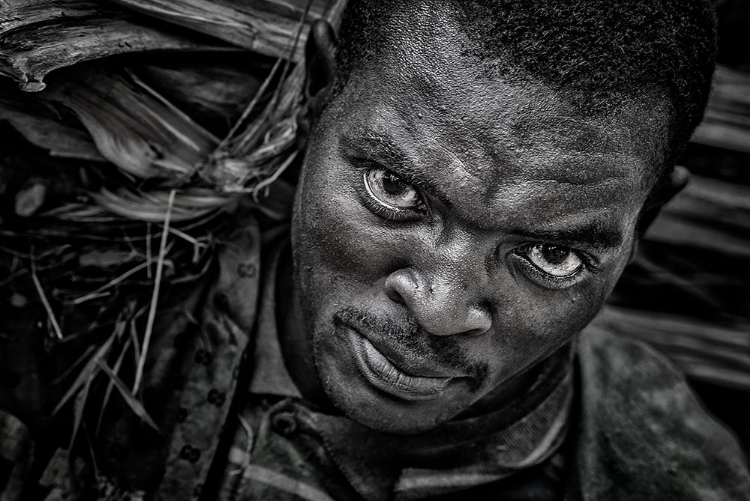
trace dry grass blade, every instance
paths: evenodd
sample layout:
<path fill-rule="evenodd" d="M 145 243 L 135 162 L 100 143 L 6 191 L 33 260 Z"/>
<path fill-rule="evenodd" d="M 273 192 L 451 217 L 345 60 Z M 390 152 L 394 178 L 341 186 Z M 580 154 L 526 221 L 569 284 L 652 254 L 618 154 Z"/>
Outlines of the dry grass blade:
<path fill-rule="evenodd" d="M 142 404 L 129 390 L 115 373 L 109 368 L 105 362 L 100 360 L 98 363 L 100 368 L 108 375 L 124 399 L 131 410 L 139 417 L 156 431 L 161 433 L 160 429 L 149 415 Z"/>
<path fill-rule="evenodd" d="M 86 379 L 83 389 L 75 396 L 73 427 L 69 444 L 68 451 L 73 451 L 73 446 L 77 437 L 83 418 L 84 411 L 93 379 L 96 374 L 95 371 L 91 377 Z"/>
<path fill-rule="evenodd" d="M 88 134 L 84 131 L 67 126 L 60 122 L 27 113 L 11 114 L 0 109 L 0 118 L 5 119 L 29 142 L 41 148 L 48 150 L 51 156 L 80 159 L 99 162 L 105 161 L 96 148 Z"/>
<path fill-rule="evenodd" d="M 62 407 L 89 381 L 95 377 L 98 370 L 98 364 L 99 360 L 103 360 L 108 354 L 113 343 L 122 333 L 124 322 L 118 322 L 113 332 L 89 360 L 79 374 L 76 379 L 63 396 L 52 412 L 53 415 L 57 414 Z"/>
<path fill-rule="evenodd" d="M 161 192 L 135 192 L 125 189 L 120 189 L 116 193 L 104 189 L 90 195 L 98 204 L 106 209 L 127 219 L 155 223 L 164 222 L 165 208 L 169 195 L 163 197 Z M 226 206 L 234 199 L 230 195 L 208 194 L 194 190 L 176 196 L 172 206 L 171 219 L 176 222 L 191 221 L 207 215 Z"/>
<path fill-rule="evenodd" d="M 56 336 L 59 340 L 63 340 L 63 335 L 55 315 L 43 289 L 42 285 L 37 276 L 36 271 L 36 266 L 32 257 L 31 264 L 31 275 L 32 279 L 41 301 L 45 309 Z"/>
<path fill-rule="evenodd" d="M 104 398 L 103 398 L 95 430 L 95 436 L 98 436 L 103 420 L 104 414 L 108 405 L 115 383 L 111 378 L 110 381 L 105 392 Z M 113 369 L 114 374 L 118 374 L 124 358 L 132 343 L 132 338 L 128 337 L 125 342 L 115 362 Z"/>
<path fill-rule="evenodd" d="M 69 367 L 60 375 L 54 379 L 53 384 L 58 384 L 64 380 L 78 368 L 84 361 L 89 360 L 91 355 L 98 348 L 95 346 L 89 346 L 83 354 Z"/>
<path fill-rule="evenodd" d="M 200 168 L 199 173 L 215 186 L 217 190 L 230 193 L 255 190 L 258 182 L 277 174 L 279 167 L 286 166 L 282 156 L 294 148 L 296 141 L 296 118 L 297 106 L 301 99 L 304 80 L 304 71 L 302 65 L 297 65 L 291 70 L 292 64 L 287 60 L 283 67 L 280 83 L 259 117 L 243 128 L 239 126 L 257 105 L 281 65 L 279 60 L 233 129 Z M 304 24 L 299 22 L 291 50 L 296 47 Z"/>
<path fill-rule="evenodd" d="M 219 140 L 190 119 L 183 112 L 178 112 L 162 98 L 156 98 L 157 93 L 152 90 L 146 91 L 144 82 L 136 83 L 113 72 L 111 68 L 92 65 L 68 70 L 58 78 L 56 85 L 40 94 L 45 100 L 61 104 L 73 111 L 88 131 L 102 156 L 125 171 L 141 178 L 164 178 L 177 182 L 186 182 L 196 167 L 218 144 Z"/>
<path fill-rule="evenodd" d="M 148 318 L 135 379 L 133 387 L 133 393 L 137 393 L 143 376 L 143 372 L 148 351 L 157 309 L 159 293 L 160 289 L 169 232 L 171 211 L 174 203 L 175 190 L 171 190 L 166 213 L 164 220 L 164 224 L 155 275 L 154 286 Z"/>

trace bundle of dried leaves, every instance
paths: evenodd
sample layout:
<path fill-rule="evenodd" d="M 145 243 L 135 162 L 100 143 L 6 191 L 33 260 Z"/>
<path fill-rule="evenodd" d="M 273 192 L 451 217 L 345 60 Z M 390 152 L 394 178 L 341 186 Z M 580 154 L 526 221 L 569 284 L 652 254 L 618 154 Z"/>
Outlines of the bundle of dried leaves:
<path fill-rule="evenodd" d="M 0 336 L 0 366 L 34 371 L 48 361 L 47 381 L 16 395 L 18 412 L 52 416 L 64 408 L 73 410 L 71 444 L 81 433 L 84 414 L 100 422 L 114 393 L 120 395 L 134 413 L 155 428 L 140 398 L 152 338 L 161 311 L 180 306 L 181 292 L 199 284 L 206 274 L 216 243 L 226 235 L 222 214 L 231 211 L 242 195 L 263 193 L 296 158 L 296 117 L 302 96 L 303 74 L 300 59 L 309 22 L 324 15 L 336 23 L 345 2 L 320 0 L 247 2 L 182 0 L 93 2 L 76 0 L 10 0 L 0 12 L 0 120 L 11 126 L 0 129 L 9 145 L 0 160 L 0 192 L 9 202 L 0 207 L 0 305 L 11 333 L 33 328 L 25 338 Z"/>

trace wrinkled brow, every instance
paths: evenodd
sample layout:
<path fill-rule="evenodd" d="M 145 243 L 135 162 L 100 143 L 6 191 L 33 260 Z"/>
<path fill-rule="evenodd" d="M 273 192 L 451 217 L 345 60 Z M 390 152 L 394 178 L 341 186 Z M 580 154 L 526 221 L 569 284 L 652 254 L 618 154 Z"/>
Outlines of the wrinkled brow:
<path fill-rule="evenodd" d="M 346 134 L 342 135 L 340 146 L 342 155 L 349 158 L 354 157 L 378 162 L 384 167 L 394 172 L 405 180 L 417 186 L 444 204 L 448 207 L 453 206 L 445 191 L 440 188 L 434 180 L 429 179 L 423 170 L 418 167 L 417 160 L 412 158 L 388 136 L 367 128 L 362 128 Z"/>
<path fill-rule="evenodd" d="M 622 232 L 618 229 L 600 221 L 591 221 L 580 225 L 551 230 L 532 230 L 517 228 L 510 231 L 509 233 L 533 240 L 565 244 L 571 246 L 580 246 L 602 250 L 617 248 L 622 245 L 624 238 Z"/>

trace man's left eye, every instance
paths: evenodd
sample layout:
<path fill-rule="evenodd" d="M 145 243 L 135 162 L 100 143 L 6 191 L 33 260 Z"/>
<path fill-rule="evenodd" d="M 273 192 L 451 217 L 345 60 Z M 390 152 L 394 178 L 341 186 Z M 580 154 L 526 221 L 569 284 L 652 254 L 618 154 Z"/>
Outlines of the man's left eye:
<path fill-rule="evenodd" d="M 538 243 L 526 247 L 524 251 L 525 256 L 535 267 L 553 277 L 558 278 L 569 278 L 577 274 L 582 268 L 584 264 L 581 258 L 571 249 L 567 247 L 546 243 Z"/>
<path fill-rule="evenodd" d="M 423 203 L 420 195 L 416 188 L 392 172 L 384 168 L 372 168 L 364 171 L 364 183 L 369 196 L 382 205 L 390 209 L 397 210 L 413 210 L 419 208 Z"/>

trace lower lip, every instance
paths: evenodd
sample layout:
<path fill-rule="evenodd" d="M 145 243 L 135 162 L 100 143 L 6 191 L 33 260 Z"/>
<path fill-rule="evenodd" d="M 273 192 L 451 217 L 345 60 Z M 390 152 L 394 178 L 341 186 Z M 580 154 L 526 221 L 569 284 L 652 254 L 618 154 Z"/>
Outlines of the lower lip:
<path fill-rule="evenodd" d="M 449 377 L 422 377 L 408 375 L 397 368 L 365 338 L 354 331 L 350 331 L 354 347 L 356 366 L 367 381 L 380 390 L 391 395 L 405 400 L 416 401 L 432 400 L 437 398 L 442 394 L 453 378 Z"/>

